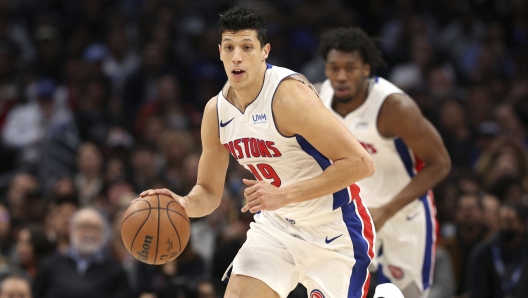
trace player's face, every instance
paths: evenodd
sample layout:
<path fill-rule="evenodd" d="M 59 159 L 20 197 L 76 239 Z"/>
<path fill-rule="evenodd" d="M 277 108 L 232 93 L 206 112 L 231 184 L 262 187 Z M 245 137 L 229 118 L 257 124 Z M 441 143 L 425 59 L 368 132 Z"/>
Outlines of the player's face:
<path fill-rule="evenodd" d="M 325 69 L 325 73 L 331 84 L 335 92 L 334 97 L 335 100 L 342 103 L 350 102 L 359 92 L 363 87 L 367 78 L 370 74 L 370 66 L 364 62 L 357 51 L 351 52 L 344 52 L 333 49 L 328 52 Z"/>
<path fill-rule="evenodd" d="M 269 43 L 262 47 L 261 46 L 255 30 L 241 30 L 236 32 L 228 31 L 222 32 L 222 40 L 219 46 L 220 54 L 220 60 L 222 61 L 231 86 L 236 90 L 249 86 L 253 83 L 262 84 L 262 82 L 256 82 L 263 74 L 265 67 L 264 61 L 268 56 L 270 48 Z"/>

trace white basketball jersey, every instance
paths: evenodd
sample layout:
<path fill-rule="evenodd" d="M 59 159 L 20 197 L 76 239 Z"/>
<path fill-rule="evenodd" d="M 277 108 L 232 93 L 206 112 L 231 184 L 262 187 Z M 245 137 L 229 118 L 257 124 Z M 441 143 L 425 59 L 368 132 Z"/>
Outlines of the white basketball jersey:
<path fill-rule="evenodd" d="M 328 79 L 321 86 L 320 96 L 325 104 L 347 127 L 369 153 L 374 161 L 376 170 L 374 175 L 370 177 L 357 182 L 361 190 L 361 196 L 368 207 L 378 207 L 388 202 L 408 184 L 413 176 L 423 167 L 423 163 L 417 159 L 413 153 L 399 137 L 387 138 L 380 135 L 377 126 L 378 115 L 381 107 L 387 97 L 392 94 L 404 94 L 404 92 L 383 78 L 374 77 L 370 79 L 368 94 L 365 102 L 359 107 L 344 117 L 336 113 L 332 108 L 334 91 Z"/>
<path fill-rule="evenodd" d="M 219 124 L 219 136 L 222 144 L 240 164 L 253 173 L 257 180 L 263 180 L 277 187 L 287 186 L 319 175 L 332 163 L 301 136 L 285 137 L 279 133 L 276 127 L 272 110 L 272 103 L 274 95 L 280 83 L 285 79 L 289 77 L 296 79 L 313 88 L 310 82 L 303 76 L 288 69 L 274 66 L 268 64 L 262 88 L 257 97 L 242 112 L 227 100 L 226 96 L 230 86 L 228 81 L 218 95 L 217 102 L 217 109 Z M 287 205 L 273 212 L 293 223 L 297 220 L 325 214 L 348 204 L 358 193 L 357 186 L 353 185 L 333 194 L 316 199 Z"/>

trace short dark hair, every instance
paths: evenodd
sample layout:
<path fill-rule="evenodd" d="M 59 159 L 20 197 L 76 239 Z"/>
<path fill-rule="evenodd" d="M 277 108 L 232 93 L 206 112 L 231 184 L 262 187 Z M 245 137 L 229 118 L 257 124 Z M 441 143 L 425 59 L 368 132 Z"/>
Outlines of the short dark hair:
<path fill-rule="evenodd" d="M 355 27 L 345 28 L 341 27 L 327 31 L 322 36 L 320 41 L 319 52 L 326 61 L 328 53 L 333 49 L 345 52 L 352 52 L 357 51 L 364 63 L 369 64 L 371 68 L 371 74 L 373 74 L 378 67 L 385 66 L 381 51 L 376 47 L 375 40 L 367 35 L 362 29 Z"/>
<path fill-rule="evenodd" d="M 256 30 L 257 36 L 262 48 L 267 42 L 267 34 L 266 23 L 264 19 L 263 13 L 251 8 L 240 6 L 236 6 L 220 14 L 219 27 L 220 35 L 226 31 L 235 32 L 242 30 Z"/>

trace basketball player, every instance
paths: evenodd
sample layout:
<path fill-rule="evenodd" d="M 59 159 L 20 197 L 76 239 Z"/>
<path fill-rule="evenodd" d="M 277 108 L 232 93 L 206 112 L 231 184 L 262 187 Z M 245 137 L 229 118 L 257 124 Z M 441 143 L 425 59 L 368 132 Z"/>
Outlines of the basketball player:
<path fill-rule="evenodd" d="M 242 7 L 235 7 L 221 15 L 219 23 L 221 33 L 220 56 L 229 80 L 218 95 L 212 98 L 206 106 L 202 123 L 202 151 L 196 185 L 188 195 L 182 197 L 167 190 L 147 190 L 140 195 L 168 194 L 183 205 L 189 217 L 200 217 L 211 213 L 220 203 L 230 154 L 255 175 L 256 180 L 244 180 L 246 204 L 241 211 L 256 213 L 245 243 L 226 272 L 224 279 L 228 284 L 225 297 L 285 297 L 300 283 L 304 284 L 310 297 L 366 297 L 369 281 L 368 267 L 373 256 L 374 232 L 370 216 L 358 195 L 359 189 L 354 183 L 373 174 L 374 169 L 371 157 L 346 128 L 325 107 L 310 83 L 305 77 L 291 70 L 266 64 L 271 47 L 266 40 L 266 26 L 262 15 L 254 10 Z"/>
<path fill-rule="evenodd" d="M 427 291 L 431 284 L 436 240 L 435 234 L 436 226 L 435 211 L 431 189 L 447 175 L 450 170 L 450 159 L 437 131 L 422 115 L 415 102 L 402 91 L 384 79 L 373 75 L 376 68 L 383 63 L 380 51 L 376 47 L 373 41 L 359 28 L 339 28 L 326 33 L 321 37 L 320 51 L 326 62 L 325 72 L 328 79 L 320 86 L 320 95 L 326 105 L 348 128 L 373 158 L 376 168 L 374 175 L 359 182 L 361 193 L 372 216 L 375 227 L 378 232 L 376 244 L 377 258 L 379 262 L 378 275 L 380 282 L 392 282 L 400 288 L 406 298 L 427 297 Z"/>

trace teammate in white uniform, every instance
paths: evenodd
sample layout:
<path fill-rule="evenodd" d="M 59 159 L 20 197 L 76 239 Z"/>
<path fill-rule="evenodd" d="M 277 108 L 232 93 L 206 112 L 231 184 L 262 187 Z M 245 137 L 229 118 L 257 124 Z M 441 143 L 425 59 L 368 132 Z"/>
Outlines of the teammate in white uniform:
<path fill-rule="evenodd" d="M 219 94 L 211 99 L 205 109 L 202 124 L 202 152 L 198 171 L 197 184 L 187 196 L 181 197 L 167 190 L 147 190 L 140 195 L 163 194 L 170 195 L 182 204 L 190 217 L 200 217 L 211 213 L 220 203 L 230 154 L 255 175 L 256 180 L 244 180 L 246 204 L 241 211 L 257 213 L 247 236 L 247 240 L 228 269 L 224 279 L 228 284 L 225 297 L 286 297 L 300 281 L 305 285 L 311 297 L 366 297 L 369 284 L 368 267 L 374 254 L 374 228 L 369 214 L 358 195 L 359 189 L 354 183 L 373 174 L 374 168 L 371 157 L 346 128 L 325 107 L 310 83 L 301 75 L 287 69 L 265 64 L 271 47 L 266 41 L 265 23 L 261 14 L 248 8 L 236 7 L 220 16 L 221 43 L 218 48 L 229 80 Z"/>
<path fill-rule="evenodd" d="M 328 79 L 320 86 L 320 95 L 326 105 L 348 128 L 369 153 L 375 162 L 376 174 L 357 183 L 360 187 L 361 195 L 370 211 L 377 231 L 376 243 L 378 267 L 378 277 L 380 282 L 392 282 L 400 288 L 406 298 L 427 297 L 427 290 L 431 284 L 434 261 L 436 234 L 436 226 L 435 209 L 431 189 L 447 175 L 450 169 L 450 159 L 437 131 L 422 115 L 415 102 L 394 85 L 380 77 L 372 76 L 377 66 L 383 63 L 380 51 L 376 47 L 373 41 L 359 28 L 337 28 L 326 33 L 321 37 L 320 51 L 326 62 L 325 72 Z"/>

